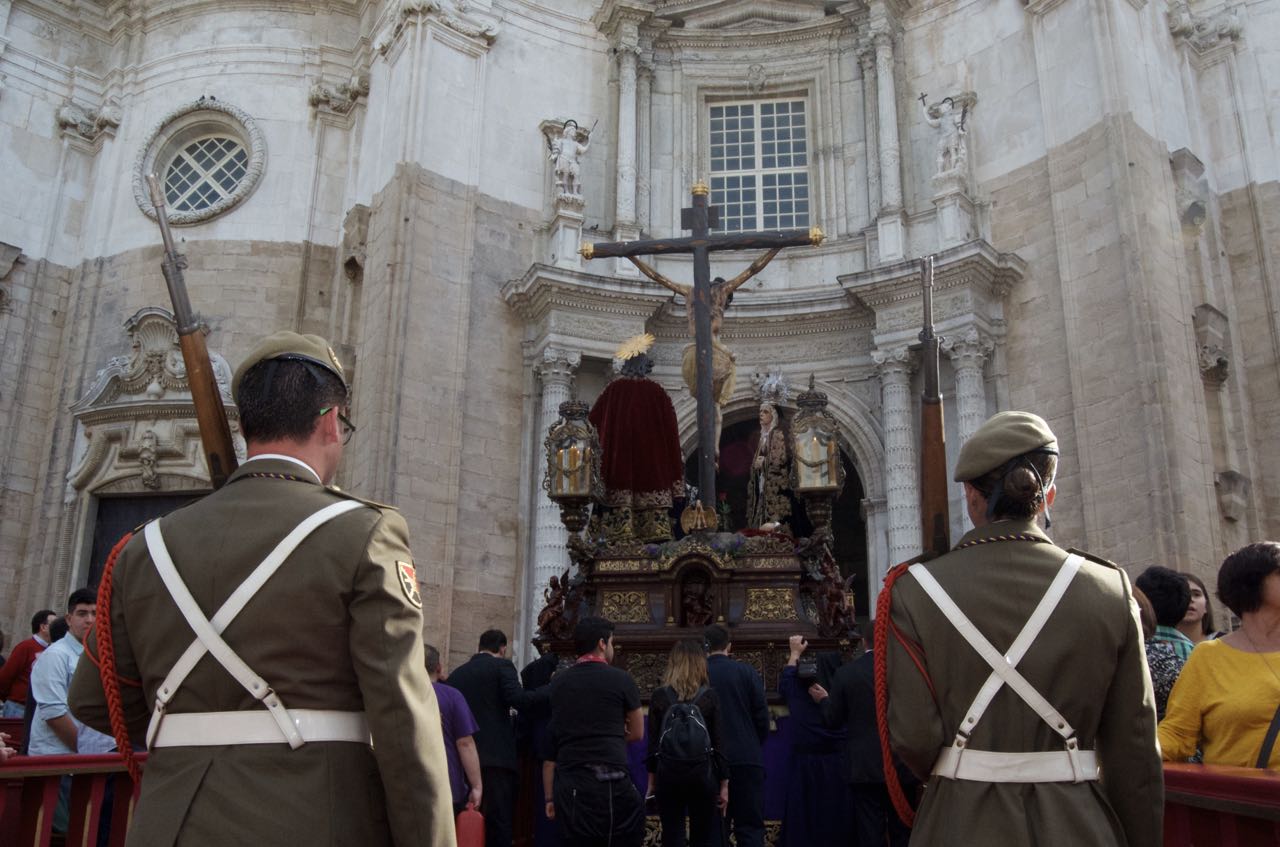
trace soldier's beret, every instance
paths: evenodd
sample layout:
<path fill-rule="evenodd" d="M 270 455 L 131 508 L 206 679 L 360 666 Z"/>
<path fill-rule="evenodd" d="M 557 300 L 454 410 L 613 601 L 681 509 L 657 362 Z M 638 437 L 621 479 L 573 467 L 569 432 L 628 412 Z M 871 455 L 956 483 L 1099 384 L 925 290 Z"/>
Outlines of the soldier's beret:
<path fill-rule="evenodd" d="M 962 446 L 957 462 L 954 479 L 961 482 L 971 481 L 999 468 L 1011 459 L 1030 451 L 1057 452 L 1056 437 L 1043 419 L 1032 413 L 1017 411 L 1004 411 L 996 414 L 986 421 Z"/>
<path fill-rule="evenodd" d="M 337 377 L 349 389 L 343 368 L 332 348 L 325 339 L 315 335 L 304 335 L 289 331 L 279 331 L 264 338 L 248 355 L 235 371 L 232 383 L 233 399 L 238 403 L 241 380 L 246 372 L 261 362 L 274 359 L 307 362 L 325 369 Z"/>

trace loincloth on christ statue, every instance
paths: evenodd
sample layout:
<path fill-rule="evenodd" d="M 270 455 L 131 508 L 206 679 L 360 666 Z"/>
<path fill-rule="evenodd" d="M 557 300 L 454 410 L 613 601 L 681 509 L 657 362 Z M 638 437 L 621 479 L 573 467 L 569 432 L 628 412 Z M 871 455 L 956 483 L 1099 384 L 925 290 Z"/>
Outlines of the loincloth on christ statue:
<path fill-rule="evenodd" d="M 731 396 L 735 388 L 736 376 L 736 359 L 733 353 L 717 339 L 712 337 L 712 396 L 717 406 L 723 406 Z M 684 348 L 682 366 L 682 375 L 690 392 L 697 397 L 697 381 L 696 344 L 691 343 Z"/>

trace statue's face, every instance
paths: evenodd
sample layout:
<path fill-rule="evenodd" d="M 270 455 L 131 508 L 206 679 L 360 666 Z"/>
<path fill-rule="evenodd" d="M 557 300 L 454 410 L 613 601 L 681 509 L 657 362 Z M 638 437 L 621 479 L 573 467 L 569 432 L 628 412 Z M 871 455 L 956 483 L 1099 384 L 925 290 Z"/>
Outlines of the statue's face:
<path fill-rule="evenodd" d="M 940 105 L 940 109 L 943 114 L 946 114 L 952 111 L 953 106 L 952 102 L 948 100 L 944 100 Z"/>
<path fill-rule="evenodd" d="M 761 407 L 759 414 L 759 423 L 762 428 L 767 428 L 773 425 L 774 418 L 774 414 L 772 409 L 768 407 Z"/>

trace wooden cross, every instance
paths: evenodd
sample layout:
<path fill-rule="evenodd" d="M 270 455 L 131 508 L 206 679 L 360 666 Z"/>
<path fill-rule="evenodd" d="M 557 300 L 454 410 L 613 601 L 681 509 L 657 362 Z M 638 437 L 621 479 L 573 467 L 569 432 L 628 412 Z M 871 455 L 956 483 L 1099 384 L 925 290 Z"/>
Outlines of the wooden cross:
<path fill-rule="evenodd" d="M 700 181 L 692 187 L 692 206 L 682 210 L 681 228 L 692 232 L 692 236 L 682 238 L 584 244 L 580 252 L 584 259 L 627 258 L 652 279 L 687 296 L 689 289 L 671 284 L 635 257 L 641 256 L 686 253 L 693 253 L 694 285 L 688 298 L 694 314 L 697 373 L 696 388 L 699 459 L 699 499 L 704 508 L 714 513 L 716 501 L 715 480 L 717 449 L 715 419 L 716 408 L 712 380 L 712 326 L 709 251 L 768 249 L 768 253 L 732 282 L 733 288 L 760 271 L 783 247 L 821 244 L 824 236 L 819 228 L 712 236 L 709 231 L 719 225 L 719 209 L 708 205 L 709 187 Z"/>

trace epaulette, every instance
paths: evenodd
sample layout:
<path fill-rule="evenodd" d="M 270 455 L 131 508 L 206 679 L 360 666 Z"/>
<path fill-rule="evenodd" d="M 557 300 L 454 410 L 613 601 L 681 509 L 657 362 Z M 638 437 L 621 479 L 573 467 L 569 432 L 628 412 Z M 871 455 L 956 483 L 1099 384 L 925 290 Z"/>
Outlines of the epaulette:
<path fill-rule="evenodd" d="M 396 507 L 389 504 L 382 503 L 361 497 L 347 491 L 341 489 L 335 485 L 326 485 L 325 490 L 329 492 L 345 499 L 352 500 L 382 511 L 398 511 Z"/>
<path fill-rule="evenodd" d="M 1075 554 L 1080 556 L 1091 562 L 1118 570 L 1124 570 L 1119 565 L 1111 561 L 1079 549 L 1070 547 L 1065 549 L 1069 554 Z"/>

